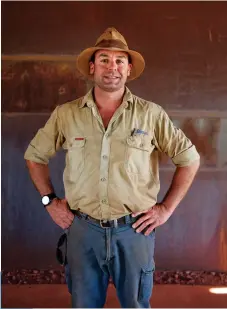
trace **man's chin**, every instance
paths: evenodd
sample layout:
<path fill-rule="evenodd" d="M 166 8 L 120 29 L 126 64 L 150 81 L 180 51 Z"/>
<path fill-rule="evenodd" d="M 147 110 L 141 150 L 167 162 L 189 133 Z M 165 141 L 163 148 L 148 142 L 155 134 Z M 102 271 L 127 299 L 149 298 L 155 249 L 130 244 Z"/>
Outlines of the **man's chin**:
<path fill-rule="evenodd" d="M 121 89 L 123 87 L 111 87 L 113 88 L 110 87 L 108 88 L 102 89 L 105 90 L 107 92 L 115 92 Z"/>
<path fill-rule="evenodd" d="M 123 85 L 119 85 L 121 84 L 116 85 L 110 84 L 102 84 L 104 85 L 99 85 L 99 87 L 103 90 L 107 92 L 114 92 L 119 90 L 123 87 L 125 86 Z"/>

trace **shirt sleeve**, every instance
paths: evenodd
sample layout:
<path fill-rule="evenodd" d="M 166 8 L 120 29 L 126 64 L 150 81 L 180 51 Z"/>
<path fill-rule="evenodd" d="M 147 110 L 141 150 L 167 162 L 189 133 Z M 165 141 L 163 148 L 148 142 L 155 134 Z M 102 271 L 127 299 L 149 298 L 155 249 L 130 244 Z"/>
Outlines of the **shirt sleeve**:
<path fill-rule="evenodd" d="M 198 160 L 200 156 L 195 147 L 180 128 L 175 127 L 173 123 L 170 119 L 166 112 L 161 108 L 160 114 L 156 120 L 154 131 L 154 139 L 155 145 L 159 151 L 163 152 L 171 158 L 173 163 L 178 167 L 189 166 L 193 161 Z"/>
<path fill-rule="evenodd" d="M 37 133 L 30 143 L 25 153 L 24 158 L 31 161 L 38 163 L 44 164 L 48 164 L 50 158 L 54 156 L 56 152 L 60 149 L 64 141 L 64 138 L 62 133 L 60 124 L 60 120 L 58 116 L 58 106 L 52 113 L 50 117 L 43 128 L 39 129 Z"/>

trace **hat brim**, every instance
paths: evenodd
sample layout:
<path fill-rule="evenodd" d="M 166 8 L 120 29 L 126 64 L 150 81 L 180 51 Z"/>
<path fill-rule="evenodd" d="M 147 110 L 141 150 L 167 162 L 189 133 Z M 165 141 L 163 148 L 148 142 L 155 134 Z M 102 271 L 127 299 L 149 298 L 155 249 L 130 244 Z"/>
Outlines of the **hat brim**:
<path fill-rule="evenodd" d="M 90 60 L 93 54 L 98 50 L 112 50 L 125 52 L 129 54 L 131 58 L 132 64 L 132 69 L 130 75 L 127 79 L 127 81 L 130 81 L 135 79 L 139 77 L 142 73 L 145 67 L 145 61 L 141 54 L 135 51 L 131 50 L 125 50 L 118 48 L 110 47 L 112 48 L 100 47 L 92 47 L 86 49 L 79 54 L 77 58 L 76 65 L 77 63 L 77 68 L 81 74 L 89 79 L 92 79 L 93 75 L 90 74 L 89 63 Z"/>

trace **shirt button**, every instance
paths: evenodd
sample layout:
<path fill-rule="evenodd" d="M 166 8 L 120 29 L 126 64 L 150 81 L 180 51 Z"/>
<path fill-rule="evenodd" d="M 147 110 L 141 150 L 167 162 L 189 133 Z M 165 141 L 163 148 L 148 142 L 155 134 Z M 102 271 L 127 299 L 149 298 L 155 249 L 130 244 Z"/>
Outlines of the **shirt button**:
<path fill-rule="evenodd" d="M 105 159 L 109 158 L 105 155 L 103 155 L 103 159 L 107 160 Z"/>
<path fill-rule="evenodd" d="M 101 178 L 102 183 L 103 182 L 106 181 L 106 178 Z"/>
<path fill-rule="evenodd" d="M 105 200 L 104 198 L 102 201 L 103 204 L 106 204 L 107 202 L 106 198 Z"/>
<path fill-rule="evenodd" d="M 107 133 L 104 135 L 107 137 L 109 137 L 109 134 Z"/>
<path fill-rule="evenodd" d="M 140 147 L 144 147 L 144 144 L 142 143 L 141 142 Z"/>

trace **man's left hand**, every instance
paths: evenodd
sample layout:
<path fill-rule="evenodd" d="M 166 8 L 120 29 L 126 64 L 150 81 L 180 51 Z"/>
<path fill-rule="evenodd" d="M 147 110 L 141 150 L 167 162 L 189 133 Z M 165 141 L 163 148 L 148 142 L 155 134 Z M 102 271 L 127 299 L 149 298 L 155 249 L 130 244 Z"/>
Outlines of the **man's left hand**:
<path fill-rule="evenodd" d="M 132 216 L 135 217 L 139 215 L 143 214 L 131 227 L 135 228 L 137 233 L 139 233 L 146 229 L 144 235 L 148 236 L 153 230 L 155 228 L 163 224 L 168 220 L 172 213 L 170 210 L 168 210 L 164 204 L 160 203 L 153 206 L 152 208 L 142 212 L 133 213 Z"/>

